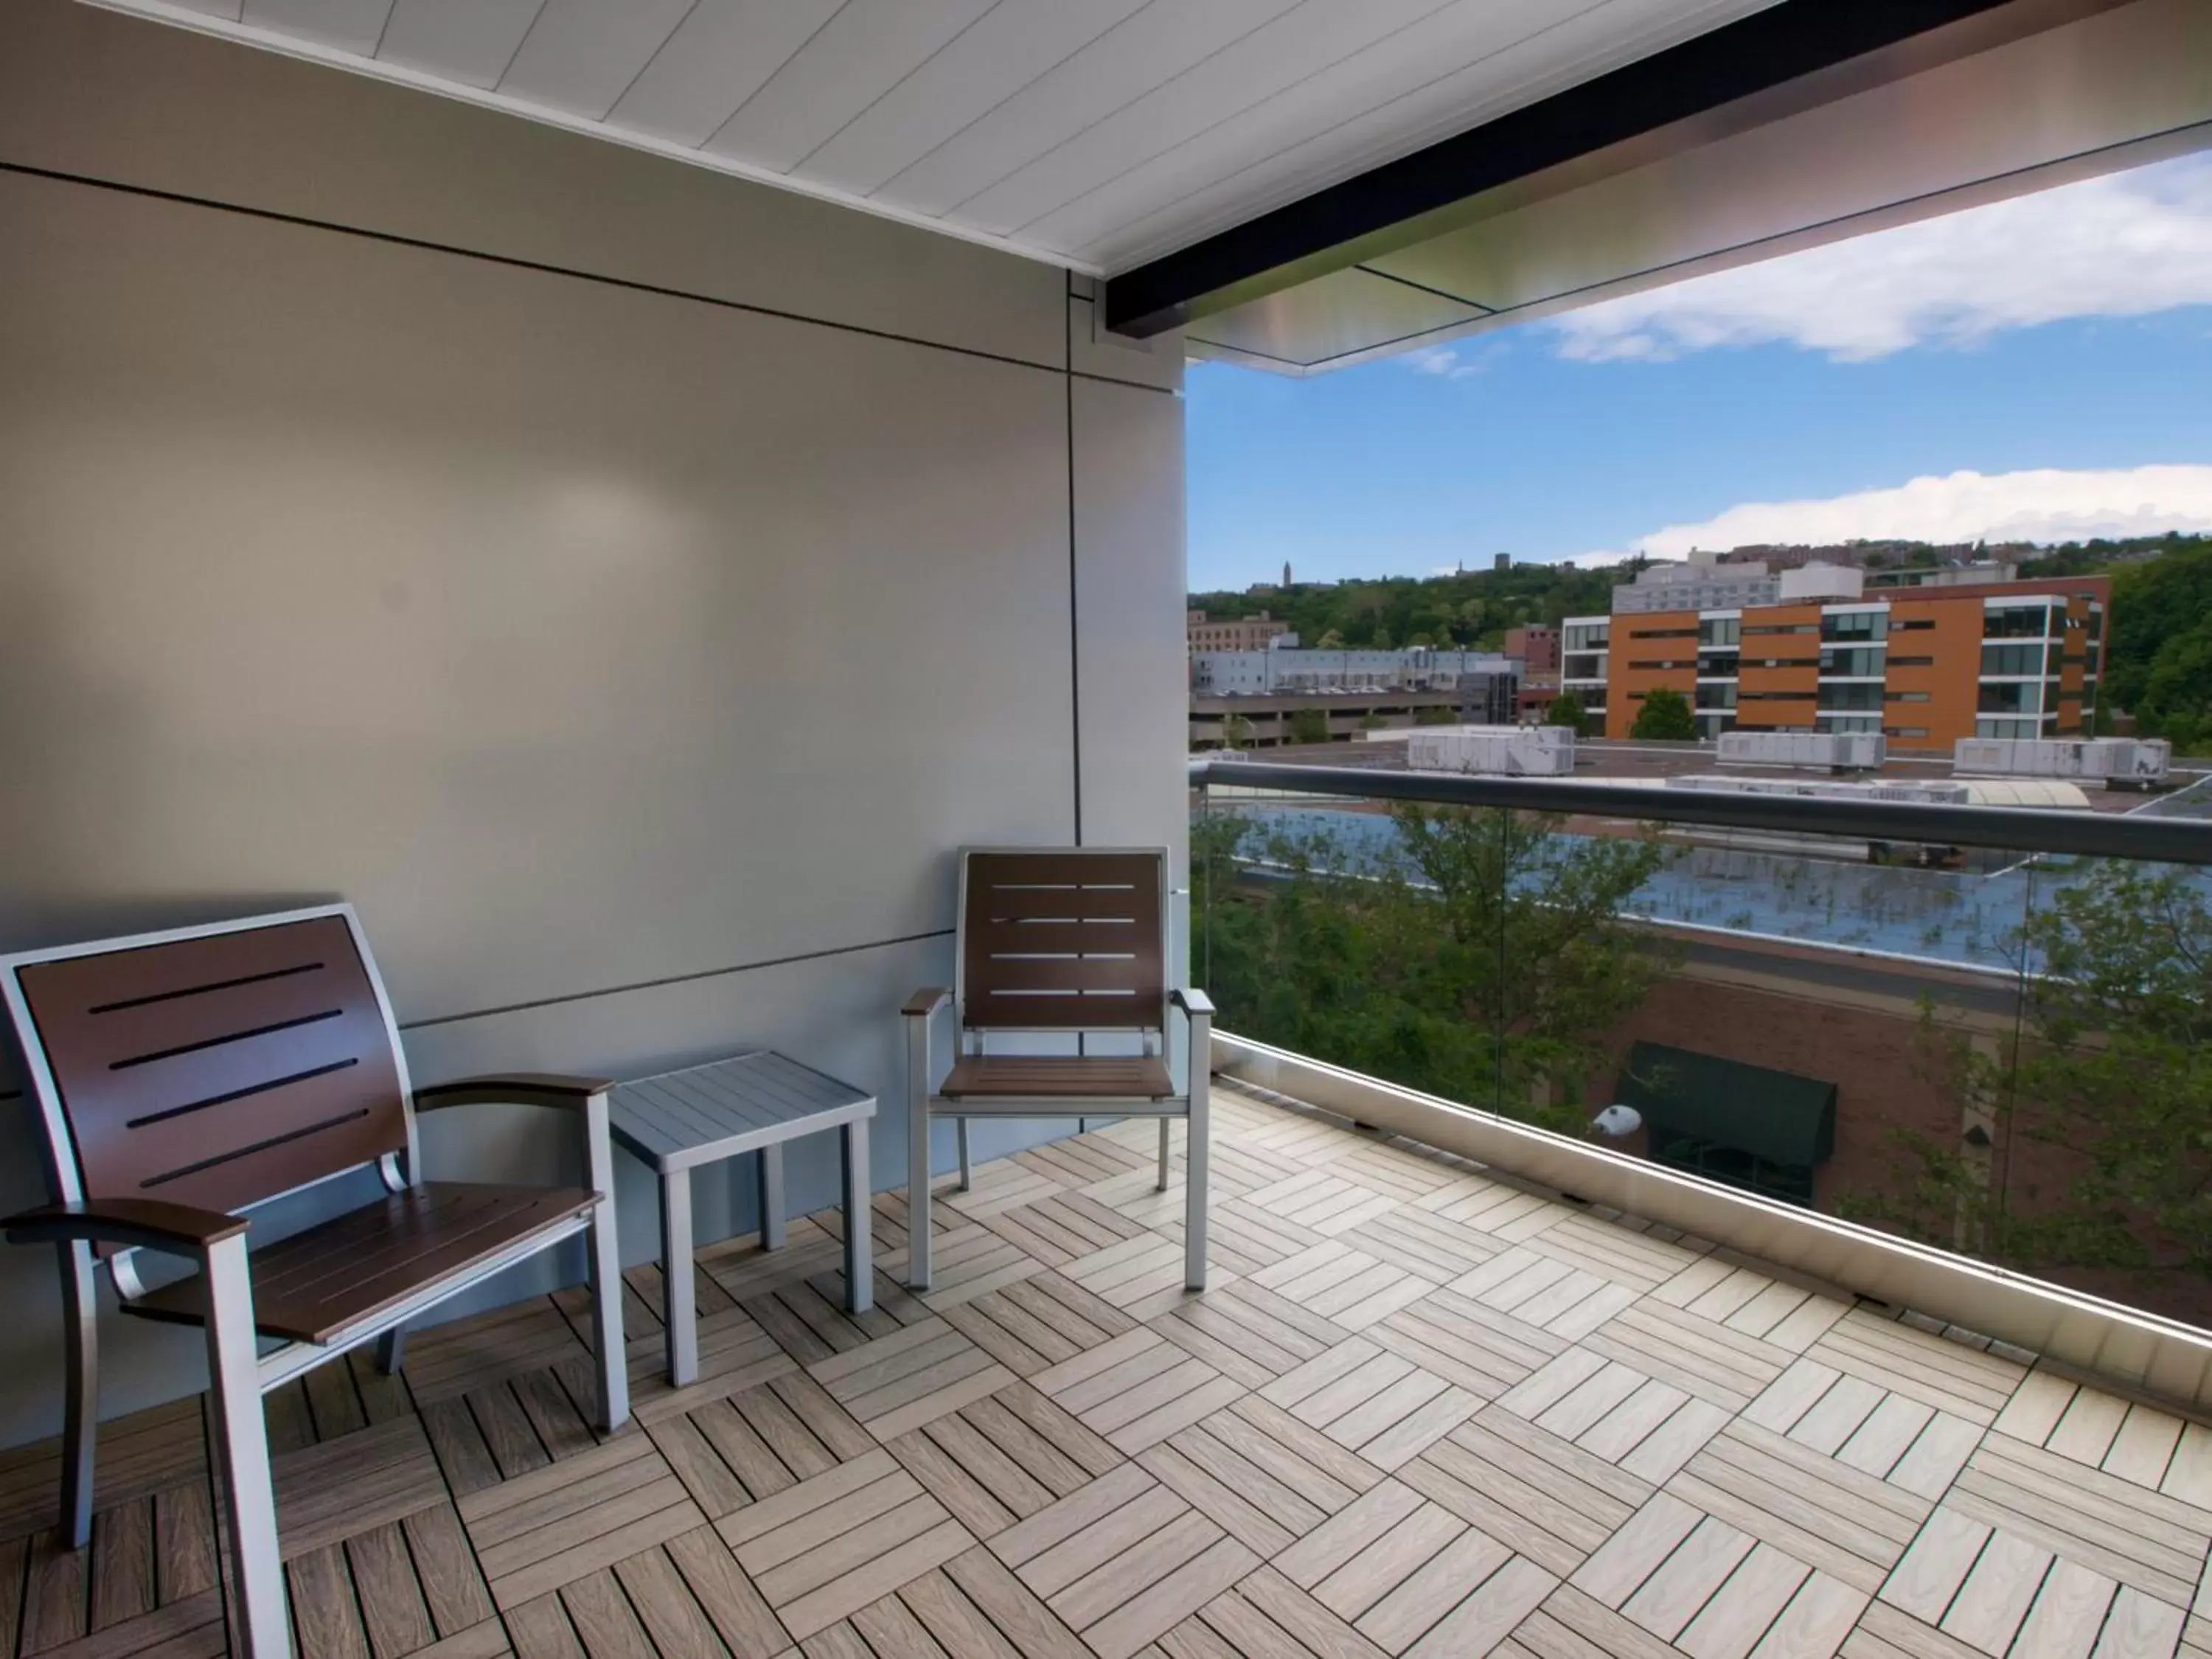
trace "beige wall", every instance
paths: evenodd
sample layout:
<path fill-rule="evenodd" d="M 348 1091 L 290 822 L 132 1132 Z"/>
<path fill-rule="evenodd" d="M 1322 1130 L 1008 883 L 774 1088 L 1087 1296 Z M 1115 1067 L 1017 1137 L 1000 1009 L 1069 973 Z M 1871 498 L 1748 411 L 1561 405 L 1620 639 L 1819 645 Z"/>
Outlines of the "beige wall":
<path fill-rule="evenodd" d="M 52 0 L 0 8 L 0 950 L 344 896 L 362 908 L 422 1080 L 486 1066 L 641 1070 L 768 1042 L 882 1091 L 878 1182 L 895 1180 L 900 1075 L 891 1011 L 905 991 L 949 969 L 952 848 L 965 840 L 1182 843 L 1182 495 L 1180 360 L 1095 340 L 1089 300 L 1060 271 L 498 115 Z M 0 1444 L 52 1428 L 59 1361 L 46 1261 L 0 1251 L 0 1305 L 32 1310 L 0 1334 Z M 556 1166 L 553 1133 L 520 1111 L 425 1125 L 433 1173 L 501 1176 Z M 109 1319 L 106 1413 L 197 1385 L 191 1342 Z M 0 1206 L 40 1197 L 27 1110 L 0 1098 Z M 634 1169 L 621 1190 L 632 1255 L 652 1252 L 653 1195 Z M 701 1192 L 708 1231 L 752 1224 L 739 1182 Z M 797 1202 L 829 1200 L 827 1146 L 794 1162 Z"/>

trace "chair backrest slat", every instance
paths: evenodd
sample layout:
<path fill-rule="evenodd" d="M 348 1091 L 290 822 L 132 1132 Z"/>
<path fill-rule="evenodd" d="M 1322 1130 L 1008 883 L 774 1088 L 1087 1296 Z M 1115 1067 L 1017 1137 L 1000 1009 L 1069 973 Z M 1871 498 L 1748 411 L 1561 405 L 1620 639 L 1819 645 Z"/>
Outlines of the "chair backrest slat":
<path fill-rule="evenodd" d="M 969 1030 L 1154 1030 L 1164 1025 L 1167 986 L 1164 933 L 1166 860 L 1164 850 L 975 850 L 965 854 L 961 939 L 961 1019 Z"/>
<path fill-rule="evenodd" d="M 42 1058 L 54 1109 L 73 1145 L 55 1149 L 58 1165 L 71 1159 L 86 1197 L 151 1197 L 231 1212 L 408 1147 L 404 1077 L 380 997 L 347 914 L 325 913 L 219 931 L 195 930 L 11 963 L 20 1042 Z"/>

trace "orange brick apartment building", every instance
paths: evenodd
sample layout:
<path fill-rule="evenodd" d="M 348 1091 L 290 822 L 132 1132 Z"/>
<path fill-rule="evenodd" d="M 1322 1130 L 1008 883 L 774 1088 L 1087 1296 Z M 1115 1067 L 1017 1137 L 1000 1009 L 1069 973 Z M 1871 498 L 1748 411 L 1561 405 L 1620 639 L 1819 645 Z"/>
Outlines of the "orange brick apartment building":
<path fill-rule="evenodd" d="M 1668 686 L 1692 704 L 1702 738 L 1734 729 L 1885 732 L 1893 749 L 1948 750 L 1960 737 L 2038 738 L 2081 734 L 2095 706 L 2107 635 L 2110 580 L 2100 575 L 1958 584 L 1804 597 L 1767 598 L 1778 584 L 1745 585 L 1746 603 L 1662 610 L 1640 607 L 1687 583 L 1676 579 L 1617 590 L 1613 615 L 1567 618 L 1563 626 L 1562 689 L 1576 691 L 1610 738 L 1627 738 L 1650 691 Z M 1711 586 L 1689 597 L 1705 601 L 1729 596 Z"/>

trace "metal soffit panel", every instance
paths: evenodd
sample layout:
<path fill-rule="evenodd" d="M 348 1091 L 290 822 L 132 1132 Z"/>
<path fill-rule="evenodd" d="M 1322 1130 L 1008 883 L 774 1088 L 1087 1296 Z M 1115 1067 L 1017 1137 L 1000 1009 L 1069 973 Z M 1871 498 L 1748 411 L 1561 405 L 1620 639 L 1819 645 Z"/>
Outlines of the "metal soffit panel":
<path fill-rule="evenodd" d="M 88 0 L 94 3 L 404 83 L 819 197 L 1095 274 L 1146 260 L 1488 119 L 1775 4 L 1774 0 Z"/>
<path fill-rule="evenodd" d="M 1202 318 L 1185 335 L 1189 353 L 1296 375 L 1322 372 L 1721 270 L 2212 145 L 2212 9 L 2197 0 L 2136 0 L 1773 120 L 1608 170 L 1601 159 L 1504 185 L 1459 206 L 1454 228 L 1402 248 L 1370 251 L 1358 264 Z M 1346 277 L 1389 277 L 1469 311 L 1409 329 L 1417 310 L 1378 283 Z"/>
<path fill-rule="evenodd" d="M 1417 338 L 1475 322 L 1491 314 L 1488 309 L 1373 270 L 1355 266 L 1261 299 L 1206 322 L 1206 343 L 1245 360 L 1279 369 L 1304 369 L 1310 362 L 1369 352 L 1395 340 Z"/>

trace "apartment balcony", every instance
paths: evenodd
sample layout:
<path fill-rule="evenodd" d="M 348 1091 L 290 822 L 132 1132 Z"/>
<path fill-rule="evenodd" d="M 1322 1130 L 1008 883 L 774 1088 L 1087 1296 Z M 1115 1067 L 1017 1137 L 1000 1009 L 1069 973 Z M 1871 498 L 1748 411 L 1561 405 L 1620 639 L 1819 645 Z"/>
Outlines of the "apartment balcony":
<path fill-rule="evenodd" d="M 113 1311 L 191 1296 L 71 1243 L 0 1252 L 0 1659 L 804 1659 L 1403 1655 L 1627 1659 L 2207 1659 L 2212 1323 L 2193 1203 L 2193 992 L 2168 961 L 2196 936 L 2187 882 L 2149 942 L 2083 860 L 2203 867 L 2206 827 L 2172 816 L 1911 815 L 1542 786 L 1438 794 L 1449 856 L 1497 878 L 1490 899 L 1405 879 L 1389 767 L 1348 786 L 1225 763 L 1190 817 L 1185 361 L 1303 377 L 2166 155 L 2212 135 L 2212 16 L 2199 0 L 1689 0 L 1441 6 L 663 5 L 364 0 L 9 0 L 0 19 L 0 954 L 343 905 L 376 944 L 384 1042 L 366 1106 L 199 1151 L 192 1113 L 321 1085 L 356 1055 L 111 1115 L 183 1149 L 121 1200 L 368 1118 L 405 1122 L 405 1174 L 567 1192 L 542 1252 L 455 1255 L 379 1370 L 349 1324 L 256 1364 L 240 1261 L 403 1185 L 398 1150 L 240 1190 L 197 1218 L 225 1385 L 210 1411 L 201 1334 Z M 1155 848 L 1188 893 L 1161 973 L 1222 1002 L 1211 1048 L 1161 1058 L 1220 1081 L 1209 1288 L 1184 1292 L 1182 1152 L 1160 1190 L 1148 1127 L 979 1121 L 974 1181 L 938 1208 L 934 1289 L 905 1290 L 902 1000 L 953 978 L 962 847 Z M 793 1147 L 787 1249 L 762 1249 L 768 1180 L 699 1179 L 696 1262 L 664 1261 L 653 1171 L 495 1101 L 413 1127 L 409 1097 L 486 1070 L 633 1079 L 769 1047 L 882 1103 L 874 1166 Z M 0 1215 L 92 1188 L 52 1071 L 0 1051 Z M 2160 968 L 2158 1017 L 2048 1065 L 2050 993 L 2091 981 L 2052 955 L 2107 938 Z M 622 1275 L 635 1419 L 592 1429 L 583 1225 L 604 1283 Z M 59 1425 L 100 1422 L 89 1542 L 57 1540 Z M 842 1313 L 838 1191 L 872 1194 L 875 1307 Z M 701 1380 L 659 1382 L 665 1272 L 695 1275 Z M 331 1009 L 103 1059 L 108 1074 L 342 1018 Z M 1606 617 L 1567 620 L 1564 684 L 1601 712 Z M 87 1018 L 268 985 L 319 960 L 86 1006 Z M 270 1538 L 249 1386 L 264 1383 L 279 1525 Z M 1413 720 L 1449 694 L 1400 690 L 1336 726 Z M 968 1151 L 925 1123 L 912 1148 L 946 1178 Z M 2114 1115 L 2052 1112 L 2066 1076 Z"/>

